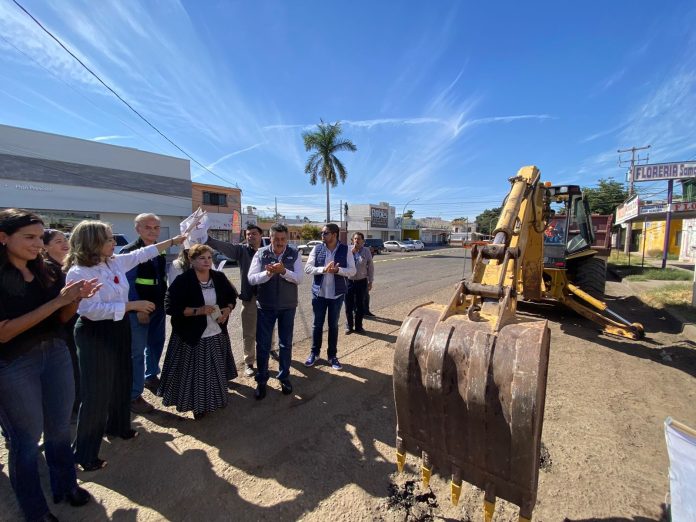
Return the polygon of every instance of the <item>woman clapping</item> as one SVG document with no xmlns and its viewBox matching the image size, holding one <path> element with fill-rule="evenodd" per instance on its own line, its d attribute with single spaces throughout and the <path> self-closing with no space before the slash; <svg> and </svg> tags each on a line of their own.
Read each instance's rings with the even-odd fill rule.
<svg viewBox="0 0 696 522">
<path fill-rule="evenodd" d="M 56 520 L 50 512 L 42 492 L 38 469 L 39 441 L 43 432 L 44 445 L 54 503 L 66 500 L 75 507 L 89 502 L 90 494 L 77 485 L 72 451 L 70 445 L 70 417 L 75 393 L 71 360 L 63 335 L 62 324 L 75 314 L 79 299 L 90 297 L 99 287 L 96 282 L 77 278 L 64 287 L 46 266 L 40 254 L 43 246 L 44 224 L 39 216 L 25 210 L 7 209 L 0 212 L 0 421 L 9 439 L 9 476 L 19 504 L 27 520 Z"/>
</svg>

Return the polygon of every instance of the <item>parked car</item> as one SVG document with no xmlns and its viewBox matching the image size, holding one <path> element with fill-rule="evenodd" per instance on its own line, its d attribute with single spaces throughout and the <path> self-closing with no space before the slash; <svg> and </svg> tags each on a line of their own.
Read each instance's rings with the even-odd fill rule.
<svg viewBox="0 0 696 522">
<path fill-rule="evenodd" d="M 316 245 L 321 244 L 322 244 L 322 241 L 318 240 L 312 240 L 304 244 L 300 245 L 297 247 L 300 253 L 304 255 L 309 255 L 309 254 Z"/>
<path fill-rule="evenodd" d="M 425 245 L 419 240 L 412 240 L 413 243 L 415 247 L 415 250 L 420 251 L 418 250 L 423 250 L 425 249 Z"/>
<path fill-rule="evenodd" d="M 415 246 L 411 243 L 404 242 L 404 241 L 391 240 L 384 242 L 384 246 L 385 250 L 390 251 L 399 251 L 403 252 L 408 251 L 415 251 Z"/>
<path fill-rule="evenodd" d="M 118 254 L 121 252 L 122 248 L 129 244 L 129 242 L 124 234 L 114 233 L 113 236 L 115 243 L 114 254 Z"/>
<path fill-rule="evenodd" d="M 373 256 L 383 252 L 385 248 L 383 240 L 378 238 L 365 238 L 365 246 L 370 249 L 370 251 Z"/>
</svg>

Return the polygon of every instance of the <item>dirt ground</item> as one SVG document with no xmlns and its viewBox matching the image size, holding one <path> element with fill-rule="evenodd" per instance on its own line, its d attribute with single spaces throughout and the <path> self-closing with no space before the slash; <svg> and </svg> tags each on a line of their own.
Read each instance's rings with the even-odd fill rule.
<svg viewBox="0 0 696 522">
<path fill-rule="evenodd" d="M 369 336 L 341 337 L 343 372 L 334 372 L 324 362 L 309 370 L 300 364 L 309 350 L 308 339 L 295 344 L 293 370 L 294 396 L 282 396 L 276 382 L 264 401 L 253 400 L 253 380 L 240 376 L 226 408 L 198 421 L 167 408 L 134 421 L 142 435 L 133 441 L 111 440 L 102 445 L 102 457 L 110 461 L 106 470 L 78 475 L 97 501 L 78 509 L 61 504 L 52 510 L 62 520 L 304 520 L 308 521 L 377 520 L 481 520 L 482 493 L 465 484 L 459 506 L 450 505 L 448 482 L 436 475 L 424 491 L 416 474 L 418 461 L 410 455 L 406 473 L 395 474 L 395 418 L 392 394 L 392 349 L 402 320 L 413 306 L 427 299 L 444 303 L 452 289 L 446 289 L 378 311 L 381 319 L 368 322 Z M 646 325 L 647 340 L 635 342 L 600 335 L 593 325 L 559 308 L 520 306 L 523 314 L 543 312 L 551 322 L 552 338 L 543 438 L 545 452 L 534 521 L 617 520 L 636 521 L 659 520 L 668 488 L 668 462 L 662 426 L 667 415 L 696 426 L 696 342 L 681 335 L 680 325 L 664 313 L 642 305 L 621 283 L 609 283 L 610 305 L 621 314 Z M 15 520 L 19 517 L 7 476 L 7 451 L 0 451 L 0 520 Z M 497 506 L 495 521 L 517 520 L 517 508 L 502 501 Z"/>
</svg>

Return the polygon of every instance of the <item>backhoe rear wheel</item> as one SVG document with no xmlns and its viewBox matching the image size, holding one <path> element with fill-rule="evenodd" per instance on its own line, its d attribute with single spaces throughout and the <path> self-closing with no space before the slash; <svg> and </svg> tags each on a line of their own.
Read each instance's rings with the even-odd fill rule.
<svg viewBox="0 0 696 522">
<path fill-rule="evenodd" d="M 600 299 L 604 296 L 606 284 L 606 260 L 596 257 L 591 257 L 583 260 L 577 260 L 573 275 L 572 282 L 586 292 L 592 296 Z"/>
</svg>

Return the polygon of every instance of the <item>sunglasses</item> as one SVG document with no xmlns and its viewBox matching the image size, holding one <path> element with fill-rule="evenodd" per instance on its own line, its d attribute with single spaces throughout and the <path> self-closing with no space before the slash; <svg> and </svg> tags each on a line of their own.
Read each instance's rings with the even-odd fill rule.
<svg viewBox="0 0 696 522">
<path fill-rule="evenodd" d="M 332 234 L 332 232 L 328 231 L 322 231 L 321 234 L 322 236 L 326 236 Z"/>
</svg>

